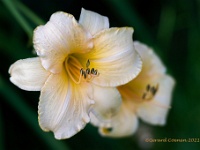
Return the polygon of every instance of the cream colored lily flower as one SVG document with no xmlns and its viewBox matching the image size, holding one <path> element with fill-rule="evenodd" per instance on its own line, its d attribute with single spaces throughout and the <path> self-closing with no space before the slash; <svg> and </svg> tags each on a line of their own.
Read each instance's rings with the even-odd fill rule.
<svg viewBox="0 0 200 150">
<path fill-rule="evenodd" d="M 142 70 L 138 76 L 133 80 L 126 84 L 118 87 L 118 89 L 123 99 L 122 106 L 119 112 L 111 121 L 108 125 L 100 123 L 98 120 L 94 120 L 93 124 L 100 127 L 99 131 L 102 135 L 106 136 L 115 137 L 119 137 L 128 136 L 132 134 L 137 130 L 138 124 L 138 117 L 147 123 L 154 125 L 165 125 L 166 121 L 167 114 L 170 107 L 171 97 L 173 88 L 175 83 L 174 79 L 170 76 L 166 74 L 166 69 L 156 54 L 150 48 L 143 44 L 138 42 L 134 42 L 134 46 L 141 56 L 143 62 L 143 66 Z"/>
<path fill-rule="evenodd" d="M 116 113 L 121 103 L 121 98 L 118 90 L 113 87 L 125 84 L 137 76 L 141 69 L 141 60 L 137 52 L 135 51 L 132 39 L 133 29 L 128 27 L 120 28 L 109 28 L 109 23 L 108 18 L 93 12 L 82 9 L 79 21 L 78 23 L 71 14 L 61 12 L 57 12 L 52 15 L 50 19 L 45 25 L 37 27 L 34 32 L 33 43 L 38 56 L 39 57 L 25 59 L 17 61 L 10 67 L 9 72 L 11 75 L 10 81 L 19 87 L 19 88 L 30 91 L 41 91 L 41 92 L 38 110 L 40 127 L 45 131 L 53 131 L 56 139 L 60 139 L 69 138 L 84 128 L 86 124 L 90 121 L 89 113 L 99 116 L 103 116 L 111 108 L 115 107 L 112 113 Z M 97 107 L 98 103 L 94 105 L 97 108 L 91 107 L 96 102 L 101 101 L 99 92 L 100 93 L 108 97 L 101 97 L 102 98 L 112 99 L 112 95 L 115 99 L 115 101 L 109 102 L 103 99 L 101 103 L 108 104 L 106 109 Z"/>
</svg>

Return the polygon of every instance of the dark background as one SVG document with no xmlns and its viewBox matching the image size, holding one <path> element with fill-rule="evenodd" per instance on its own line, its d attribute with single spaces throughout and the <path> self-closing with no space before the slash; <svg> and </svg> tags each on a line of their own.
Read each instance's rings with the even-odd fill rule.
<svg viewBox="0 0 200 150">
<path fill-rule="evenodd" d="M 48 21 L 51 14 L 57 11 L 64 11 L 73 14 L 78 21 L 80 13 L 82 7 L 99 13 L 108 17 L 110 21 L 110 27 L 116 27 L 129 26 L 134 27 L 134 32 L 133 39 L 143 42 L 154 48 L 168 69 L 168 73 L 175 78 L 176 84 L 173 96 L 172 107 L 170 110 L 166 126 L 162 127 L 149 125 L 140 121 L 140 127 L 137 133 L 132 136 L 127 138 L 115 139 L 105 138 L 100 136 L 97 129 L 89 125 L 83 130 L 70 139 L 58 141 L 54 139 L 53 134 L 44 132 L 38 127 L 37 112 L 39 92 L 30 92 L 19 89 L 10 82 L 8 71 L 9 66 L 17 60 L 34 56 L 31 36 L 32 32 L 28 34 L 22 25 L 17 21 L 15 13 L 6 5 L 5 1 L 9 1 L 20 10 L 18 3 L 16 5 L 16 0 L 2 0 L 0 3 L 0 150 L 20 150 L 24 149 L 31 150 L 41 150 L 45 149 L 60 150 L 64 149 L 81 150 L 135 150 L 139 149 L 146 150 L 150 149 L 157 150 L 163 149 L 178 150 L 196 150 L 200 149 L 200 142 L 170 142 L 148 143 L 143 140 L 147 137 L 159 139 L 166 138 L 184 139 L 193 138 L 200 138 L 200 51 L 200 0 L 164 0 L 160 1 L 156 0 L 95 0 L 21 0 L 20 2 L 40 17 L 44 22 Z M 29 25 L 32 30 L 40 24 L 35 23 L 21 11 L 20 14 L 27 20 Z"/>
</svg>

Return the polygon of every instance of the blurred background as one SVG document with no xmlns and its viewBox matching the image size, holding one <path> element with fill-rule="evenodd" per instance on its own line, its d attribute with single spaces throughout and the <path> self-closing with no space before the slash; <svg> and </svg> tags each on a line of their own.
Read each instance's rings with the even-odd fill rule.
<svg viewBox="0 0 200 150">
<path fill-rule="evenodd" d="M 45 149 L 52 150 L 149 150 L 158 150 L 162 149 L 179 150 L 196 150 L 200 149 L 200 142 L 184 143 L 177 142 L 151 143 L 144 142 L 146 137 L 153 138 L 173 138 L 177 139 L 200 138 L 200 0 L 164 0 L 160 1 L 156 0 L 95 0 L 23 0 L 1 0 L 0 3 L 0 150 L 20 150 L 24 149 L 31 150 L 41 150 Z M 118 27 L 129 26 L 134 27 L 134 32 L 133 39 L 143 42 L 154 48 L 168 69 L 168 74 L 172 75 L 176 80 L 176 84 L 173 95 L 172 107 L 169 113 L 166 126 L 162 127 L 149 125 L 140 121 L 140 127 L 137 133 L 130 137 L 118 139 L 103 138 L 98 133 L 97 129 L 88 124 L 85 129 L 80 132 L 70 139 L 58 141 L 54 139 L 53 134 L 44 132 L 38 127 L 37 112 L 39 92 L 30 92 L 21 90 L 12 84 L 9 80 L 8 67 L 17 60 L 34 56 L 32 44 L 32 32 L 35 27 L 48 21 L 52 13 L 61 10 L 73 14 L 78 20 L 82 6 L 86 9 L 94 11 L 109 17 L 111 27 Z"/>
</svg>

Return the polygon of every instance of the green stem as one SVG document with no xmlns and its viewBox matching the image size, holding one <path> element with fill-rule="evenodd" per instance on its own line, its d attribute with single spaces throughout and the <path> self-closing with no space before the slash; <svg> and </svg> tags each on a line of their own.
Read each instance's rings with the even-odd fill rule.
<svg viewBox="0 0 200 150">
<path fill-rule="evenodd" d="M 27 105 L 23 99 L 19 94 L 20 93 L 16 93 L 10 84 L 5 81 L 1 78 L 0 79 L 0 93 L 4 98 L 5 102 L 7 103 L 16 110 L 19 114 L 32 128 L 38 136 L 40 138 L 44 141 L 49 148 L 49 149 L 56 150 L 68 150 L 69 148 L 63 142 L 65 141 L 59 141 L 54 139 L 51 133 L 44 133 L 39 127 L 36 113 Z"/>
<path fill-rule="evenodd" d="M 33 32 L 32 32 L 33 30 L 28 24 L 22 16 L 22 14 L 21 16 L 18 10 L 17 10 L 13 4 L 12 0 L 2 0 L 2 1 L 5 5 L 10 11 L 22 27 L 25 31 L 31 40 L 32 36 Z"/>
</svg>

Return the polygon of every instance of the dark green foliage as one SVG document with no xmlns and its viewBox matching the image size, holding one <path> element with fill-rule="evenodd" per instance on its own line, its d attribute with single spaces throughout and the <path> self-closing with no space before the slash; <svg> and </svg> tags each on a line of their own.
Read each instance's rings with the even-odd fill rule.
<svg viewBox="0 0 200 150">
<path fill-rule="evenodd" d="M 96 0 L 53 0 L 49 1 L 41 0 L 21 0 L 22 6 L 17 5 L 16 0 L 3 0 L 13 2 L 20 8 L 25 6 L 38 15 L 42 20 L 33 21 L 21 11 L 20 12 L 31 29 L 24 28 L 17 20 L 2 0 L 0 3 L 0 97 L 0 150 L 8 150 L 17 149 L 40 150 L 46 149 L 59 150 L 66 149 L 81 150 L 126 150 L 149 149 L 158 150 L 162 149 L 179 150 L 196 150 L 200 149 L 200 57 L 200 4 L 199 0 L 165 0 L 161 1 L 153 0 Z M 34 57 L 32 43 L 32 34 L 29 30 L 33 30 L 43 20 L 47 21 L 52 13 L 61 10 L 73 14 L 78 19 L 82 7 L 86 9 L 94 11 L 109 17 L 111 26 L 130 26 L 134 28 L 134 32 L 133 39 L 145 43 L 154 48 L 156 52 L 161 58 L 168 69 L 168 73 L 175 78 L 176 84 L 173 96 L 172 107 L 169 113 L 166 126 L 160 127 L 148 125 L 140 121 L 141 127 L 136 134 L 128 138 L 116 139 L 105 138 L 100 136 L 97 129 L 90 125 L 73 137 L 69 139 L 61 141 L 55 140 L 52 133 L 45 133 L 39 127 L 37 119 L 37 112 L 39 92 L 29 92 L 21 90 L 9 82 L 8 67 L 17 60 L 29 57 Z M 146 134 L 151 138 L 160 139 L 169 138 L 178 139 L 199 138 L 199 143 L 179 142 L 160 142 L 148 143 L 143 140 L 141 136 Z"/>
</svg>

